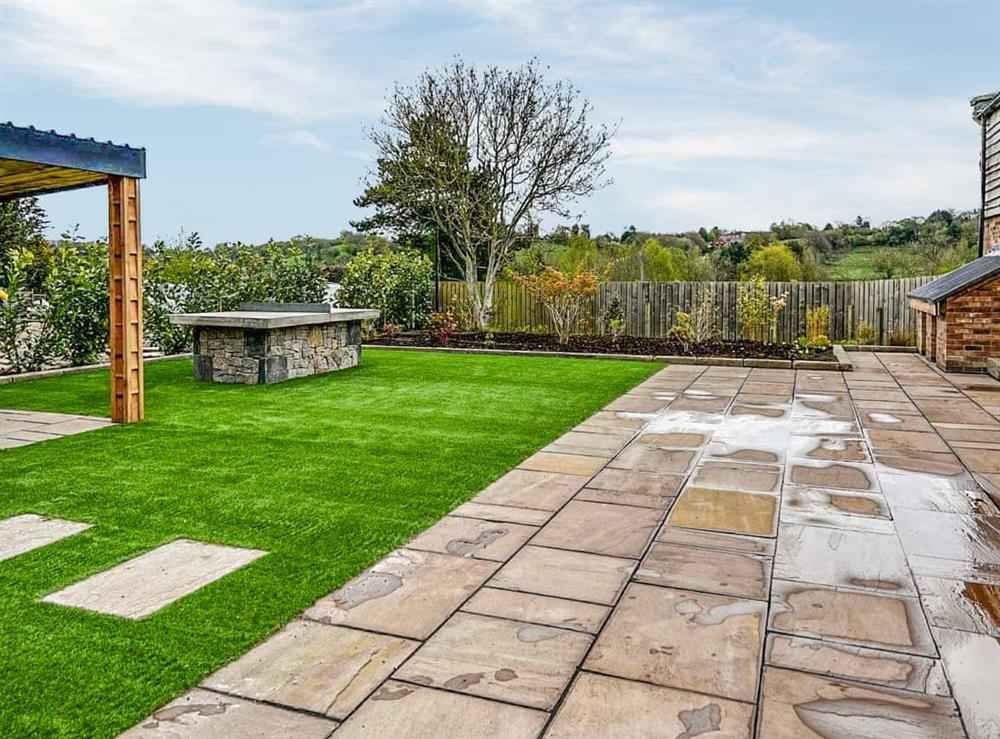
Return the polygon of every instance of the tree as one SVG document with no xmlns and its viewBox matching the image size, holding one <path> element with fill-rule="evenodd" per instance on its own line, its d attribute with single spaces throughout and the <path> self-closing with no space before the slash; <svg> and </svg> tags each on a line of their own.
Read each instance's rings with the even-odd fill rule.
<svg viewBox="0 0 1000 739">
<path fill-rule="evenodd" d="M 908 257 L 900 248 L 882 247 L 873 252 L 869 261 L 870 267 L 880 278 L 889 279 L 904 275 L 908 269 Z"/>
<path fill-rule="evenodd" d="M 528 242 L 527 234 L 542 212 L 569 218 L 568 204 L 603 187 L 612 129 L 589 123 L 592 106 L 570 82 L 547 82 L 537 60 L 510 71 L 491 66 L 481 70 L 460 60 L 440 70 L 423 72 L 411 87 L 397 86 L 387 102 L 382 128 L 369 133 L 379 157 L 360 202 L 374 206 L 383 227 L 438 230 L 443 234 L 443 253 L 462 272 L 475 321 L 485 330 L 492 312 L 495 283 L 514 249 Z M 477 284 L 481 276 L 484 283 L 482 292 Z"/>
<path fill-rule="evenodd" d="M 5 266 L 20 254 L 27 253 L 30 257 L 23 288 L 31 290 L 39 290 L 51 266 L 52 256 L 51 245 L 44 239 L 44 231 L 49 223 L 44 209 L 40 206 L 35 196 L 0 203 L 0 287 L 6 286 Z"/>
<path fill-rule="evenodd" d="M 758 276 L 769 282 L 796 281 L 802 278 L 801 266 L 793 253 L 786 245 L 775 243 L 762 248 L 750 255 L 743 267 L 744 276 L 750 277 Z"/>
</svg>

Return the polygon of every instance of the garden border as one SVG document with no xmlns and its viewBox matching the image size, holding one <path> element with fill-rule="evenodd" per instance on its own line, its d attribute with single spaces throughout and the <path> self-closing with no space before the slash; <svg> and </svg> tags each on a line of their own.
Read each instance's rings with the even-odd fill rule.
<svg viewBox="0 0 1000 739">
<path fill-rule="evenodd" d="M 95 370 L 111 369 L 110 361 L 96 364 L 62 367 L 16 374 L 0 375 L 0 385 L 23 381 L 38 379 Z M 149 363 L 172 359 L 189 357 L 193 356 L 189 352 L 176 354 L 144 358 L 144 363 Z"/>
<path fill-rule="evenodd" d="M 832 347 L 837 361 L 797 360 L 718 357 L 703 357 L 664 355 L 645 355 L 573 352 L 553 352 L 549 351 L 453 347 L 410 346 L 372 344 L 362 344 L 363 349 L 406 351 L 423 351 L 465 354 L 476 354 L 520 356 L 557 357 L 580 359 L 597 359 L 631 361 L 644 361 L 679 364 L 714 366 L 816 370 L 829 371 L 851 371 L 853 366 L 846 354 L 837 344 Z"/>
</svg>

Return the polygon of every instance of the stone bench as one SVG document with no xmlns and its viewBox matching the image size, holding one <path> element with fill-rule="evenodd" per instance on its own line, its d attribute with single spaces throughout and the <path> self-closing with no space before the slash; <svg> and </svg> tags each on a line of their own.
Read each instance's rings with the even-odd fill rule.
<svg viewBox="0 0 1000 739">
<path fill-rule="evenodd" d="M 359 364 L 361 349 L 361 321 L 378 318 L 379 311 L 368 309 L 340 309 L 324 304 L 243 303 L 234 311 L 170 315 L 171 324 L 194 327 L 194 372 L 196 380 L 246 384 L 271 384 L 290 379 L 345 369 Z"/>
</svg>

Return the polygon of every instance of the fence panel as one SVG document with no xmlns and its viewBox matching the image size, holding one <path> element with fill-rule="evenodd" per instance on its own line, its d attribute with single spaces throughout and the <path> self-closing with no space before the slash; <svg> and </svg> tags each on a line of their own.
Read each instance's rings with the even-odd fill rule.
<svg viewBox="0 0 1000 739">
<path fill-rule="evenodd" d="M 905 337 L 912 343 L 916 328 L 915 313 L 908 306 L 906 293 L 934 279 L 928 276 L 885 280 L 809 283 L 767 283 L 768 294 L 772 296 L 787 294 L 786 307 L 779 320 L 777 337 L 781 341 L 793 341 L 805 332 L 805 311 L 823 305 L 830 306 L 829 337 L 833 340 L 845 340 L 856 336 L 859 325 L 864 322 L 873 327 L 879 344 Z M 666 336 L 673 325 L 677 311 L 691 312 L 702 292 L 714 298 L 717 327 L 724 339 L 737 339 L 740 335 L 737 310 L 737 282 L 607 282 L 601 284 L 597 295 L 590 301 L 586 311 L 585 330 L 601 333 L 605 330 L 604 317 L 615 298 L 619 301 L 627 334 L 639 336 Z M 516 283 L 500 282 L 495 289 L 495 310 L 492 327 L 499 331 L 542 327 L 554 329 L 542 304 Z M 439 294 L 440 306 L 447 307 L 466 302 L 465 284 L 460 282 L 442 282 Z"/>
</svg>

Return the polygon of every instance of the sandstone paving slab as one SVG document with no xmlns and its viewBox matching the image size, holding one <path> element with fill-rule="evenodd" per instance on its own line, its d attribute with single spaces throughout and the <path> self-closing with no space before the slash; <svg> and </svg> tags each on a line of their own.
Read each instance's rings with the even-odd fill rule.
<svg viewBox="0 0 1000 739">
<path fill-rule="evenodd" d="M 978 563 L 1000 564 L 1000 517 L 967 515 L 900 508 L 894 511 L 894 518 L 904 549 L 908 556 L 915 554 L 924 556 Z"/>
<path fill-rule="evenodd" d="M 750 379 L 742 386 L 741 391 L 745 393 L 778 397 L 787 399 L 792 397 L 793 387 L 793 383 L 764 382 L 760 382 Z"/>
<path fill-rule="evenodd" d="M 306 611 L 305 617 L 325 623 L 358 627 L 414 639 L 425 639 L 433 633 L 464 600 L 496 571 L 498 563 L 443 554 L 402 549 L 392 553 L 367 571 L 319 601 Z"/>
<path fill-rule="evenodd" d="M 773 539 L 722 533 L 709 531 L 701 531 L 670 525 L 664 525 L 656 536 L 656 541 L 680 545 L 769 556 L 773 556 L 775 543 Z"/>
<path fill-rule="evenodd" d="M 585 455 L 549 452 L 542 451 L 535 454 L 525 460 L 519 465 L 519 469 L 558 473 L 577 476 L 590 477 L 602 468 L 606 463 L 607 459 Z"/>
<path fill-rule="evenodd" d="M 1000 585 L 993 583 L 985 583 L 949 578 L 918 576 L 917 581 L 921 600 L 930 624 L 936 627 L 975 632 L 1000 637 Z"/>
<path fill-rule="evenodd" d="M 875 476 L 875 469 L 871 464 L 823 461 L 804 459 L 789 459 L 786 469 L 786 482 L 799 485 L 862 491 L 877 491 L 878 487 Z"/>
<path fill-rule="evenodd" d="M 781 404 L 766 404 L 743 401 L 738 396 L 737 400 L 729 410 L 730 415 L 735 417 L 750 416 L 754 416 L 765 419 L 776 419 L 786 417 L 789 413 L 788 408 Z"/>
<path fill-rule="evenodd" d="M 281 631 L 237 660 L 204 680 L 201 685 L 221 692 L 262 701 L 285 705 L 342 720 L 388 677 L 420 644 L 415 641 L 311 621 L 293 621 Z"/>
<path fill-rule="evenodd" d="M 850 397 L 846 395 L 824 394 L 797 394 L 793 400 L 792 413 L 796 417 L 826 419 L 836 419 L 853 421 L 855 417 L 855 410 Z"/>
<path fill-rule="evenodd" d="M 776 531 L 778 504 L 777 498 L 772 495 L 689 487 L 683 491 L 675 503 L 668 520 L 671 525 L 689 528 L 759 536 L 774 536 Z"/>
<path fill-rule="evenodd" d="M 665 511 L 673 502 L 675 496 L 630 492 L 622 490 L 594 488 L 589 486 L 584 488 L 575 496 L 575 500 L 602 503 L 643 507 Z"/>
<path fill-rule="evenodd" d="M 855 402 L 864 400 L 903 403 L 909 402 L 909 397 L 901 390 L 896 390 L 886 387 L 870 387 L 866 388 L 858 387 L 851 387 L 850 392 L 851 397 Z"/>
<path fill-rule="evenodd" d="M 685 449 L 673 449 L 634 443 L 623 451 L 608 464 L 612 468 L 662 473 L 683 473 L 690 469 L 697 456 L 697 451 Z"/>
<path fill-rule="evenodd" d="M 548 717 L 544 712 L 460 694 L 389 680 L 345 722 L 337 729 L 336 739 L 370 739 L 374 737 L 418 739 L 443 739 L 447 737 L 475 737 L 483 739 L 535 739 Z"/>
<path fill-rule="evenodd" d="M 651 548 L 636 571 L 635 580 L 649 584 L 666 586 L 681 589 L 756 599 L 767 599 L 770 579 L 771 561 L 766 557 L 729 551 L 716 550 L 657 542 Z"/>
<path fill-rule="evenodd" d="M 797 458 L 852 462 L 872 462 L 864 439 L 852 439 L 839 436 L 791 436 L 786 450 L 789 456 Z"/>
<path fill-rule="evenodd" d="M 0 520 L 0 562 L 30 551 L 56 542 L 90 528 L 91 524 L 47 517 L 29 513 L 14 516 Z"/>
<path fill-rule="evenodd" d="M 721 412 L 725 410 L 731 401 L 731 397 L 721 397 L 712 395 L 708 395 L 700 397 L 696 396 L 687 395 L 674 401 L 671 405 L 672 410 L 682 410 L 704 412 L 708 413 Z"/>
<path fill-rule="evenodd" d="M 808 737 L 848 737 L 855 739 L 878 739 L 905 735 L 909 739 L 959 739 L 965 736 L 954 702 L 949 698 L 903 691 L 769 667 L 764 669 L 761 708 L 758 724 L 758 736 L 770 739 L 801 739 Z"/>
<path fill-rule="evenodd" d="M 859 412 L 862 427 L 868 429 L 878 429 L 894 431 L 933 433 L 935 429 L 923 416 L 889 412 L 888 410 L 864 409 Z"/>
<path fill-rule="evenodd" d="M 914 473 L 924 475 L 938 477 L 966 477 L 969 473 L 957 457 L 953 453 L 933 452 L 904 452 L 900 451 L 884 452 L 874 451 L 874 458 L 875 468 L 878 475 Z"/>
<path fill-rule="evenodd" d="M 967 582 L 975 582 L 996 585 L 1000 585 L 1000 564 L 969 562 L 911 554 L 907 557 L 912 573 L 916 576 L 923 576 L 947 579 L 957 579 Z"/>
<path fill-rule="evenodd" d="M 607 606 L 528 593 L 485 587 L 478 591 L 463 605 L 462 610 L 471 613 L 568 629 L 596 634 L 610 610 Z"/>
<path fill-rule="evenodd" d="M 637 441 L 644 445 L 694 449 L 706 444 L 710 436 L 706 433 L 692 432 L 649 432 L 640 434 Z"/>
<path fill-rule="evenodd" d="M 593 640 L 590 636 L 577 631 L 459 612 L 446 622 L 394 675 L 396 679 L 546 710 L 554 707 Z"/>
<path fill-rule="evenodd" d="M 1000 703 L 997 699 L 996 677 L 1000 672 L 1000 642 L 997 638 L 980 634 L 944 629 L 935 629 L 934 634 L 941 651 L 942 660 L 956 700 L 960 708 L 963 721 L 970 739 L 992 739 L 1000 735 Z"/>
<path fill-rule="evenodd" d="M 784 459 L 784 443 L 770 444 L 767 440 L 759 438 L 751 441 L 745 440 L 721 439 L 708 444 L 705 455 L 706 461 L 715 460 L 773 465 L 782 463 Z"/>
<path fill-rule="evenodd" d="M 551 516 L 553 512 L 544 510 L 473 502 L 469 501 L 452 510 L 450 515 L 498 522 L 515 523 L 533 526 L 542 526 Z"/>
<path fill-rule="evenodd" d="M 77 417 L 49 424 L 44 428 L 45 433 L 56 434 L 62 436 L 74 435 L 80 433 L 101 429 L 112 425 L 110 419 L 98 418 Z"/>
<path fill-rule="evenodd" d="M 847 420 L 807 417 L 793 417 L 788 424 L 787 430 L 792 434 L 806 436 L 843 436 L 853 438 L 859 438 L 862 432 L 859 425 L 853 421 Z"/>
<path fill-rule="evenodd" d="M 897 536 L 783 523 L 779 528 L 774 565 L 774 576 L 782 580 L 821 584 L 841 588 L 870 590 L 909 595 L 918 594 Z"/>
<path fill-rule="evenodd" d="M 890 453 L 894 451 L 901 452 L 934 452 L 947 453 L 950 447 L 934 432 L 927 433 L 912 431 L 876 429 L 868 429 L 867 434 L 870 443 L 876 451 Z"/>
<path fill-rule="evenodd" d="M 42 598 L 45 602 L 84 609 L 135 620 L 145 618 L 183 597 L 249 564 L 267 553 L 260 550 L 231 547 L 184 539 L 180 539 L 163 545 L 109 569 L 91 576 Z"/>
<path fill-rule="evenodd" d="M 457 516 L 445 516 L 440 521 L 424 531 L 407 544 L 408 549 L 438 552 L 458 556 L 500 561 L 506 561 L 529 539 L 539 530 L 535 527 L 512 523 L 502 523 Z"/>
<path fill-rule="evenodd" d="M 891 514 L 885 498 L 878 494 L 842 491 L 830 488 L 816 488 L 791 485 L 786 485 L 782 493 L 782 518 L 789 511 L 864 517 L 868 518 L 891 519 Z"/>
<path fill-rule="evenodd" d="M 582 488 L 586 481 L 579 476 L 550 472 L 521 469 L 514 469 L 494 482 L 474 497 L 471 502 L 486 504 L 539 509 L 549 511 L 557 510 L 578 491 Z"/>
<path fill-rule="evenodd" d="M 748 492 L 777 492 L 781 481 L 781 468 L 776 466 L 706 460 L 695 469 L 692 479 L 692 485 L 702 488 L 710 488 Z"/>
<path fill-rule="evenodd" d="M 930 400 L 917 398 L 913 401 L 931 424 L 945 423 L 979 425 L 990 425 L 996 422 L 995 418 L 989 413 L 971 402 L 962 402 L 954 399 L 944 400 Z"/>
<path fill-rule="evenodd" d="M 936 424 L 934 428 L 946 441 L 960 442 L 967 441 L 992 442 L 996 440 L 1000 434 L 1000 424 L 981 426 L 974 426 L 959 424 Z"/>
<path fill-rule="evenodd" d="M 665 474 L 609 468 L 605 468 L 586 484 L 589 490 L 600 490 L 632 497 L 633 500 L 641 500 L 652 507 L 661 507 L 661 502 L 669 503 L 674 498 L 684 482 L 684 476 L 679 474 Z M 628 502 L 623 498 L 622 503 Z"/>
<path fill-rule="evenodd" d="M 996 506 L 972 476 L 955 477 L 946 477 L 904 472 L 897 474 L 879 474 L 879 480 L 883 495 L 893 509 L 911 509 L 965 514 L 1000 515 Z"/>
<path fill-rule="evenodd" d="M 608 411 L 638 413 L 655 413 L 660 411 L 669 405 L 669 401 L 637 395 L 630 395 L 626 394 L 604 407 Z"/>
<path fill-rule="evenodd" d="M 902 401 L 892 401 L 873 399 L 869 400 L 853 398 L 856 407 L 860 412 L 869 411 L 880 411 L 895 415 L 907 414 L 908 415 L 921 415 L 920 411 L 913 403 L 908 400 Z"/>
<path fill-rule="evenodd" d="M 765 661 L 767 665 L 894 688 L 944 696 L 951 694 L 940 660 L 925 657 L 812 639 L 774 634 L 769 634 L 765 650 Z"/>
<path fill-rule="evenodd" d="M 257 739 L 274 739 L 293 736 L 297 739 L 325 739 L 337 725 L 334 721 L 298 712 L 200 689 L 195 689 L 155 711 L 152 715 L 121 735 L 121 739 L 220 739 L 224 737 L 243 737 Z"/>
<path fill-rule="evenodd" d="M 623 413 L 612 411 L 599 411 L 575 428 L 580 431 L 589 430 L 599 431 L 608 430 L 638 430 L 647 424 L 648 416 L 639 417 L 633 414 Z"/>
<path fill-rule="evenodd" d="M 610 556 L 540 547 L 528 544 L 514 556 L 489 582 L 494 587 L 610 605 L 615 602 L 637 564 L 632 560 Z"/>
<path fill-rule="evenodd" d="M 991 474 L 1000 474 L 1000 454 L 991 449 L 980 449 L 956 448 L 955 451 L 965 466 L 973 472 Z"/>
<path fill-rule="evenodd" d="M 15 441 L 34 442 L 45 441 L 62 438 L 62 435 L 42 432 L 33 430 L 24 430 L 5 432 L 1 431 L 4 439 Z"/>
<path fill-rule="evenodd" d="M 531 542 L 536 545 L 624 557 L 639 558 L 662 519 L 662 511 L 652 508 L 574 500 L 567 503 L 537 534 Z"/>
<path fill-rule="evenodd" d="M 20 438 L 13 438 L 10 436 L 0 436 L 0 450 L 17 448 L 29 445 L 36 442 Z"/>
<path fill-rule="evenodd" d="M 747 704 L 675 689 L 645 684 L 604 675 L 584 672 L 578 676 L 545 735 L 546 739 L 578 739 L 585 737 L 608 739 L 660 739 L 664 737 L 692 737 L 705 735 L 720 739 L 747 739 L 751 736 L 753 707 Z"/>
<path fill-rule="evenodd" d="M 793 507 L 783 506 L 781 510 L 781 523 L 795 524 L 886 535 L 895 535 L 896 531 L 893 520 L 888 518 L 866 517 L 835 512 L 803 510 Z"/>
<path fill-rule="evenodd" d="M 754 701 L 762 650 L 767 606 L 765 602 L 691 592 L 634 583 L 628 589 L 598 638 L 584 665 L 587 670 L 741 701 Z"/>
<path fill-rule="evenodd" d="M 916 598 L 870 592 L 843 590 L 805 583 L 787 582 L 775 579 L 772 584 L 770 623 L 771 630 L 789 634 L 829 640 L 886 650 L 933 657 L 937 655 L 924 615 Z"/>
</svg>

